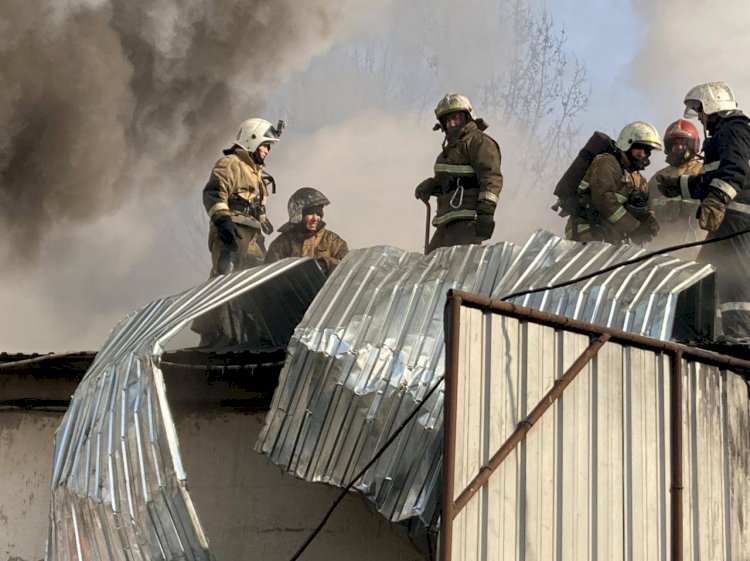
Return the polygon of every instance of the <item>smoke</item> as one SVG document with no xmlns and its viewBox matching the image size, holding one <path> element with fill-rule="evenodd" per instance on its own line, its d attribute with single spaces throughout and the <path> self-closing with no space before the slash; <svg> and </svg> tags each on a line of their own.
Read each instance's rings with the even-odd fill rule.
<svg viewBox="0 0 750 561">
<path fill-rule="evenodd" d="M 644 0 L 635 0 L 633 4 L 644 25 L 645 34 L 625 75 L 625 80 L 641 90 L 641 98 L 632 101 L 643 109 L 662 132 L 669 123 L 681 117 L 684 110 L 683 99 L 688 90 L 695 85 L 711 81 L 726 81 L 732 88 L 742 109 L 750 110 L 750 79 L 741 60 L 750 47 L 750 36 L 746 33 L 747 21 L 750 16 L 750 5 L 724 0 L 713 2 L 709 10 L 705 4 L 697 0 L 687 0 L 680 2 L 678 7 L 669 3 L 648 2 Z"/>
<path fill-rule="evenodd" d="M 3 350 L 31 351 L 97 347 L 118 319 L 152 299 L 188 288 L 206 277 L 209 268 L 205 243 L 206 218 L 191 220 L 200 204 L 200 191 L 221 148 L 228 146 L 241 120 L 264 114 L 269 91 L 289 74 L 305 68 L 310 61 L 373 20 L 388 0 L 374 3 L 363 0 L 296 2 L 292 0 L 160 0 L 153 2 L 125 0 L 80 0 L 28 2 L 9 0 L 0 4 L 0 209 L 0 253 L 4 274 L 0 279 L 0 305 L 5 311 L 0 331 Z"/>
<path fill-rule="evenodd" d="M 336 30 L 353 27 L 370 13 L 364 0 L 339 3 L 316 0 L 300 4 L 291 0 L 213 0 L 138 2 L 123 0 L 104 2 L 32 3 L 8 0 L 0 8 L 0 129 L 0 238 L 4 239 L 2 261 L 30 265 L 38 258 L 42 243 L 68 224 L 86 223 L 120 208 L 129 197 L 150 197 L 150 189 L 170 190 L 174 197 L 193 191 L 194 165 L 222 143 L 226 144 L 240 121 L 263 111 L 267 91 L 289 72 L 304 67 L 312 57 L 325 51 L 337 37 Z"/>
</svg>

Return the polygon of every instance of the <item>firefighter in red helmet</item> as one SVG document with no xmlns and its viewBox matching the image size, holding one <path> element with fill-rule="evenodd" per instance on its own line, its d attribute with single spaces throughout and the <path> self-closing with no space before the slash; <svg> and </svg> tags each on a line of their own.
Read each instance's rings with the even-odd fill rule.
<svg viewBox="0 0 750 561">
<path fill-rule="evenodd" d="M 703 164 L 700 154 L 700 137 L 698 129 L 690 122 L 684 119 L 678 119 L 668 126 L 664 135 L 664 149 L 668 166 L 656 172 L 649 182 L 650 199 L 661 229 L 653 244 L 658 247 L 665 247 L 682 243 L 704 239 L 707 233 L 700 228 L 695 214 L 701 201 L 691 198 L 673 198 L 662 195 L 658 188 L 658 182 L 664 178 L 678 178 L 682 176 L 693 176 L 699 173 Z"/>
</svg>

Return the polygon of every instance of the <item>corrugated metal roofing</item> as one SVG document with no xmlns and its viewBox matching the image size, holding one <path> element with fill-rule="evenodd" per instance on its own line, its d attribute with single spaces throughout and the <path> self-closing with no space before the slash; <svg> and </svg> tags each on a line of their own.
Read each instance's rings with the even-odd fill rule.
<svg viewBox="0 0 750 561">
<path fill-rule="evenodd" d="M 447 289 L 456 288 L 481 295 L 498 297 L 522 289 L 551 284 L 642 253 L 642 249 L 597 243 L 585 244 L 565 241 L 547 232 L 537 232 L 519 253 L 509 244 L 445 248 L 425 257 L 383 247 L 352 252 L 321 290 L 294 334 L 276 394 L 256 447 L 283 469 L 309 481 L 344 485 L 362 468 L 444 372 L 443 308 Z M 646 334 L 669 337 L 676 299 L 680 291 L 712 274 L 712 268 L 663 256 L 641 265 L 632 265 L 584 284 L 517 299 L 534 308 L 550 308 L 595 322 L 607 317 L 607 324 Z M 437 491 L 442 451 L 442 393 L 436 391 L 413 422 L 356 486 L 387 518 L 396 521 L 418 516 L 428 525 L 437 518 Z"/>
<path fill-rule="evenodd" d="M 451 560 L 605 559 L 610 560 L 644 559 L 671 560 L 671 497 L 672 488 L 670 394 L 670 356 L 661 352 L 608 341 L 472 498 L 455 518 L 452 535 Z M 461 493 L 522 421 L 591 342 L 587 335 L 462 307 L 459 341 L 456 404 L 455 495 Z M 750 408 L 747 385 L 739 375 L 692 358 L 682 361 L 682 414 L 679 420 L 684 442 L 682 454 L 684 560 L 750 559 Z"/>
<path fill-rule="evenodd" d="M 670 339 L 678 296 L 687 288 L 712 274 L 712 265 L 681 261 L 669 255 L 659 255 L 633 265 L 623 267 L 579 284 L 515 298 L 513 302 L 531 308 L 665 340 Z M 497 298 L 523 290 L 548 286 L 581 277 L 617 263 L 643 255 L 646 250 L 630 245 L 614 246 L 600 242 L 584 244 L 560 238 L 548 232 L 538 231 L 526 244 L 508 273 L 493 290 L 491 296 Z"/>
<path fill-rule="evenodd" d="M 266 351 L 283 345 L 299 314 L 313 300 L 290 343 L 281 381 L 257 447 L 285 469 L 308 480 L 342 484 L 363 466 L 444 372 L 443 308 L 447 289 L 456 288 L 482 295 L 498 295 L 498 291 L 529 287 L 569 273 L 568 260 L 589 264 L 586 270 L 619 259 L 632 250 L 597 244 L 571 244 L 539 231 L 520 252 L 510 244 L 445 248 L 426 257 L 386 247 L 353 251 L 312 300 L 324 279 L 311 259 L 289 260 L 226 277 L 216 278 L 180 295 L 155 301 L 124 320 L 115 328 L 78 388 L 56 437 L 53 477 L 52 523 L 49 536 L 49 559 L 102 558 L 208 559 L 210 552 L 185 485 L 186 481 L 159 363 L 166 342 L 193 319 L 237 297 L 242 298 L 249 322 L 237 322 L 229 316 L 227 327 L 248 345 Z M 359 488 L 391 521 L 417 517 L 431 525 L 437 517 L 437 488 L 441 462 L 442 392 L 435 392 L 418 417 L 359 483 Z M 651 318 L 662 314 L 667 333 L 673 308 L 657 306 L 660 291 L 672 298 L 684 287 L 710 273 L 710 268 L 666 260 L 646 275 L 646 289 L 604 293 L 594 281 L 578 294 L 567 289 L 568 301 L 584 302 L 578 307 L 587 310 L 593 294 L 600 294 L 599 303 L 635 311 L 609 314 L 632 328 L 644 302 L 652 302 Z M 628 287 L 642 282 L 638 266 L 630 266 Z M 552 293 L 545 303 L 559 297 Z"/>
<path fill-rule="evenodd" d="M 74 394 L 67 412 L 55 436 L 51 512 L 47 559 L 51 561 L 76 559 L 111 560 L 125 559 L 208 560 L 211 556 L 204 534 L 186 487 L 186 478 L 160 365 L 165 343 L 198 316 L 237 297 L 252 294 L 257 304 L 252 310 L 266 347 L 287 344 L 280 338 L 290 330 L 288 322 L 296 322 L 322 284 L 324 277 L 313 260 L 304 258 L 285 260 L 232 275 L 218 277 L 179 295 L 155 301 L 123 320 L 112 332 Z M 288 317 L 278 317 L 280 307 L 288 313 Z"/>
</svg>

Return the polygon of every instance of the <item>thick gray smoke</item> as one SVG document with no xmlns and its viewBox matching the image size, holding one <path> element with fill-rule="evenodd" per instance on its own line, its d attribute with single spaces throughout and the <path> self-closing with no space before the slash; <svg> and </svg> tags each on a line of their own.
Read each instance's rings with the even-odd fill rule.
<svg viewBox="0 0 750 561">
<path fill-rule="evenodd" d="M 228 145 L 242 120 L 254 116 L 277 118 L 264 112 L 269 92 L 280 81 L 370 22 L 388 2 L 310 0 L 302 3 L 291 0 L 43 0 L 31 3 L 10 0 L 0 3 L 0 186 L 0 254 L 4 273 L 0 278 L 0 351 L 36 351 L 98 348 L 111 327 L 126 314 L 157 297 L 181 291 L 207 278 L 206 216 L 187 210 L 200 207 L 200 192 L 221 149 Z"/>
<path fill-rule="evenodd" d="M 290 71 L 304 66 L 312 57 L 329 48 L 338 28 L 347 28 L 367 11 L 364 1 L 345 2 L 277 0 L 148 1 L 114 0 L 107 2 L 30 2 L 7 0 L 0 5 L 0 178 L 0 237 L 3 241 L 3 262 L 30 263 L 39 255 L 42 240 L 64 223 L 84 223 L 116 210 L 143 185 L 184 190 L 193 163 L 228 140 L 226 132 L 264 108 L 266 92 Z"/>
</svg>

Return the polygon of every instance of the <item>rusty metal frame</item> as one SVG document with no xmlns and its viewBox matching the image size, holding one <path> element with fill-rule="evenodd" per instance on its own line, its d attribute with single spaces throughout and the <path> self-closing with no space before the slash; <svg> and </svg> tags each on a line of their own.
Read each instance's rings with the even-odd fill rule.
<svg viewBox="0 0 750 561">
<path fill-rule="evenodd" d="M 453 521 L 474 495 L 490 478 L 495 471 L 562 394 L 565 389 L 608 341 L 670 355 L 670 406 L 671 521 L 671 560 L 683 560 L 683 486 L 682 383 L 682 364 L 684 359 L 695 359 L 718 368 L 750 371 L 750 362 L 716 353 L 671 342 L 658 340 L 619 330 L 534 310 L 499 300 L 479 296 L 451 289 L 448 293 L 445 312 L 446 352 L 444 419 L 444 470 L 442 516 L 440 542 L 440 561 L 450 561 L 452 556 Z M 461 306 L 472 308 L 550 327 L 587 335 L 592 339 L 590 345 L 573 363 L 524 419 L 519 422 L 514 431 L 459 495 L 455 496 L 456 402 Z"/>
</svg>

